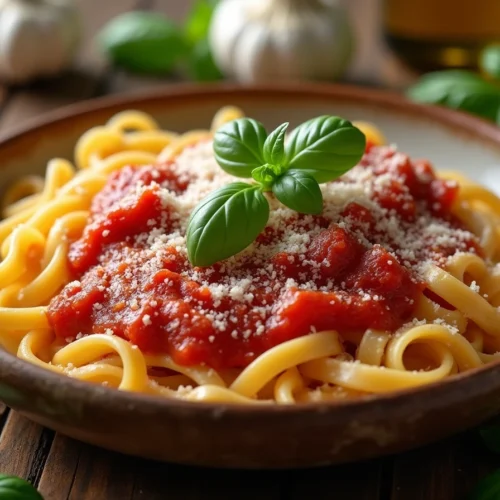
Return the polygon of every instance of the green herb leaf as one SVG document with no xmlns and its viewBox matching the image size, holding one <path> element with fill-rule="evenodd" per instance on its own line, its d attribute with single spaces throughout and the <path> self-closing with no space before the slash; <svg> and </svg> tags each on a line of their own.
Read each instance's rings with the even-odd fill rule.
<svg viewBox="0 0 500 500">
<path fill-rule="evenodd" d="M 28 482 L 18 477 L 0 474 L 0 500 L 43 500 L 43 498 L 37 490 Z"/>
<path fill-rule="evenodd" d="M 430 73 L 425 75 L 413 86 L 406 93 L 412 99 L 422 103 L 443 105 L 453 109 L 465 111 L 493 121 L 497 120 L 500 108 L 500 89 L 490 82 L 486 81 L 476 74 L 471 72 L 459 70 L 451 70 Z"/>
<path fill-rule="evenodd" d="M 187 18 L 184 29 L 185 31 L 186 38 L 190 44 L 195 45 L 199 42 L 207 38 L 211 20 L 214 9 L 217 2 L 213 0 L 197 0 L 194 4 Z"/>
<path fill-rule="evenodd" d="M 247 178 L 251 176 L 252 170 L 266 163 L 263 157 L 263 147 L 267 137 L 267 133 L 263 125 L 255 120 L 247 118 L 242 118 L 229 122 L 218 129 L 214 136 L 213 146 L 216 160 L 223 170 L 234 176 Z"/>
<path fill-rule="evenodd" d="M 301 213 L 316 214 L 322 212 L 323 202 L 322 194 L 318 183 L 332 180 L 354 166 L 363 155 L 366 140 L 364 134 L 349 122 L 338 117 L 324 116 L 305 122 L 293 131 L 287 144 L 285 140 L 286 123 L 280 126 L 268 137 L 262 124 L 252 119 L 244 118 L 232 121 L 223 126 L 215 133 L 213 147 L 216 160 L 225 171 L 237 177 L 253 177 L 260 185 L 253 185 L 239 182 L 228 185 L 210 194 L 193 211 L 187 228 L 187 246 L 189 259 L 194 266 L 208 266 L 234 255 L 249 246 L 265 227 L 269 216 L 269 205 L 262 191 L 271 190 L 283 204 Z"/>
<path fill-rule="evenodd" d="M 318 183 L 328 182 L 338 177 L 358 163 L 364 152 L 366 140 L 364 134 L 347 120 L 338 117 L 328 116 L 322 116 L 303 123 L 291 132 L 285 147 L 286 154 L 285 163 L 289 169 L 304 169 L 314 177 Z"/>
<path fill-rule="evenodd" d="M 196 266 L 209 266 L 219 261 L 232 256 L 243 250 L 252 243 L 264 228 L 269 218 L 269 203 L 257 186 L 240 182 L 236 182 L 221 188 L 208 195 L 194 210 L 189 221 L 187 232 L 187 246 L 189 261 Z"/>
<path fill-rule="evenodd" d="M 276 165 L 282 165 L 285 155 L 285 145 L 284 147 L 286 129 L 290 123 L 286 122 L 281 125 L 274 130 L 267 138 L 264 144 L 263 151 L 264 158 L 268 163 Z"/>
<path fill-rule="evenodd" d="M 200 40 L 194 47 L 188 59 L 188 69 L 191 78 L 197 81 L 218 81 L 224 77 L 216 65 L 213 58 L 208 41 L 206 40 Z"/>
<path fill-rule="evenodd" d="M 474 489 L 467 498 L 469 500 L 496 500 L 500 499 L 500 469 L 491 474 L 479 482 Z"/>
<path fill-rule="evenodd" d="M 500 44 L 493 44 L 486 47 L 481 53 L 479 63 L 480 68 L 488 75 L 496 79 L 500 79 Z"/>
<path fill-rule="evenodd" d="M 323 208 L 323 197 L 318 183 L 312 175 L 304 171 L 298 170 L 290 170 L 277 179 L 272 186 L 272 190 L 279 201 L 288 207 L 300 213 L 309 214 L 320 214 Z"/>
<path fill-rule="evenodd" d="M 156 13 L 133 11 L 121 15 L 113 19 L 104 27 L 99 36 L 99 41 L 101 46 L 113 63 L 131 71 L 155 74 L 165 74 L 172 70 L 175 63 L 187 53 L 187 47 L 181 32 L 174 23 Z"/>
<path fill-rule="evenodd" d="M 271 186 L 275 181 L 277 177 L 284 173 L 284 168 L 280 166 L 276 165 L 269 164 L 265 164 L 264 166 L 258 167 L 252 171 L 251 175 L 253 179 L 257 181 L 261 185 L 264 190 L 270 190 Z"/>
<path fill-rule="evenodd" d="M 196 81 L 215 81 L 220 80 L 224 77 L 215 63 L 208 40 L 208 34 L 211 20 L 217 1 L 215 0 L 197 0 L 194 4 L 187 18 L 184 28 L 185 39 L 191 49 L 187 61 L 187 69 L 190 77 Z"/>
<path fill-rule="evenodd" d="M 447 70 L 443 71 L 431 72 L 424 75 L 412 86 L 407 91 L 407 95 L 411 98 L 420 102 L 439 104 L 443 104 L 446 100 L 451 90 L 458 85 L 463 84 L 464 86 L 470 83 L 480 83 L 483 81 L 480 76 L 475 73 L 463 70 Z"/>
</svg>

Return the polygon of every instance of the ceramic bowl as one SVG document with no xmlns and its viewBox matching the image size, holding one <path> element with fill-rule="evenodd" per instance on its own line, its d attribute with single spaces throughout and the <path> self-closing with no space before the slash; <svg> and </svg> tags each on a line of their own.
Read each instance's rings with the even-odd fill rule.
<svg viewBox="0 0 500 500">
<path fill-rule="evenodd" d="M 184 402 L 122 392 L 73 380 L 28 364 L 0 350 L 0 399 L 35 421 L 74 438 L 106 448 L 138 456 L 180 463 L 222 467 L 273 468 L 314 466 L 358 460 L 416 447 L 468 428 L 500 412 L 500 363 L 491 364 L 422 388 L 339 403 L 304 404 L 291 406 L 246 406 Z M 207 126 L 219 107 L 229 104 L 240 106 L 250 115 L 271 127 L 288 120 L 293 124 L 321 114 L 337 114 L 353 120 L 369 120 L 377 123 L 388 139 L 413 156 L 430 158 L 438 168 L 459 170 L 495 188 L 496 179 L 500 179 L 500 129 L 478 119 L 448 110 L 412 104 L 397 96 L 366 89 L 337 86 L 280 86 L 247 88 L 227 86 L 203 87 L 169 87 L 159 92 L 95 100 L 56 112 L 0 140 L 0 191 L 11 181 L 23 174 L 43 171 L 48 159 L 55 156 L 71 158 L 76 139 L 89 127 L 103 123 L 116 112 L 126 109 L 139 109 L 150 113 L 166 128 L 180 131 Z"/>
</svg>

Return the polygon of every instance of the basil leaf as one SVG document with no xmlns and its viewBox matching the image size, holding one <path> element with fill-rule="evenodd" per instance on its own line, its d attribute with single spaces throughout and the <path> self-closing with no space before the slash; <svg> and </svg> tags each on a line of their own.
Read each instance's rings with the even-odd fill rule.
<svg viewBox="0 0 500 500">
<path fill-rule="evenodd" d="M 188 68 L 191 78 L 197 81 L 215 81 L 220 80 L 224 77 L 215 63 L 207 40 L 202 40 L 194 46 L 188 60 Z"/>
<path fill-rule="evenodd" d="M 484 72 L 493 78 L 500 79 L 500 44 L 493 44 L 486 47 L 481 53 L 480 58 L 479 65 Z"/>
<path fill-rule="evenodd" d="M 484 80 L 478 75 L 471 72 L 455 70 L 428 73 L 406 92 L 411 99 L 422 103 L 443 105 L 450 108 L 468 112 L 489 120 L 496 121 L 500 110 L 500 89 L 493 84 Z"/>
<path fill-rule="evenodd" d="M 183 35 L 174 23 L 156 13 L 133 11 L 121 15 L 113 19 L 104 27 L 99 36 L 100 45 L 114 64 L 136 72 L 156 74 L 165 74 L 172 70 L 175 63 L 186 54 L 187 50 Z"/>
<path fill-rule="evenodd" d="M 286 154 L 285 163 L 289 169 L 305 169 L 314 176 L 317 182 L 321 183 L 330 181 L 338 177 L 357 164 L 364 153 L 366 140 L 364 134 L 347 120 L 331 116 L 322 116 L 303 123 L 291 132 L 285 147 Z"/>
<path fill-rule="evenodd" d="M 235 182 L 213 192 L 200 202 L 191 215 L 187 231 L 187 246 L 189 261 L 196 266 L 208 266 L 232 256 L 243 250 L 252 243 L 264 228 L 269 218 L 269 203 L 257 186 L 239 182 Z"/>
<path fill-rule="evenodd" d="M 192 7 L 184 26 L 185 36 L 190 44 L 195 45 L 199 42 L 207 38 L 211 20 L 216 3 L 215 1 L 205 0 L 197 0 Z"/>
<path fill-rule="evenodd" d="M 271 164 L 278 165 L 282 164 L 285 156 L 285 148 L 284 146 L 286 129 L 290 123 L 286 122 L 281 125 L 274 130 L 267 138 L 264 144 L 263 150 L 263 154 L 264 158 L 267 162 Z"/>
<path fill-rule="evenodd" d="M 288 207 L 298 212 L 306 214 L 320 214 L 323 208 L 323 197 L 318 183 L 312 175 L 306 172 L 298 170 L 290 170 L 275 181 L 272 187 L 273 192 L 279 201 Z"/>
<path fill-rule="evenodd" d="M 266 131 L 263 125 L 255 120 L 247 118 L 242 118 L 231 121 L 218 129 L 214 136 L 213 147 L 216 160 L 223 170 L 237 177 L 250 177 L 253 169 L 263 165 L 265 162 L 262 151 L 267 135 Z"/>
<path fill-rule="evenodd" d="M 0 474 L 0 500 L 43 500 L 43 498 L 37 490 L 28 482 L 18 477 Z"/>
<path fill-rule="evenodd" d="M 184 32 L 187 43 L 190 46 L 191 50 L 186 62 L 189 76 L 196 81 L 214 81 L 221 80 L 223 76 L 216 64 L 214 60 L 208 40 L 208 34 L 211 20 L 217 1 L 215 0 L 197 0 L 194 4 L 187 18 L 184 28 Z"/>
<path fill-rule="evenodd" d="M 270 188 L 277 178 L 284 172 L 284 168 L 280 166 L 271 164 L 266 164 L 253 170 L 251 174 L 252 178 L 258 182 L 266 190 Z"/>
<path fill-rule="evenodd" d="M 454 87 L 458 84 L 462 83 L 466 86 L 468 82 L 482 82 L 481 77 L 475 73 L 463 70 L 449 70 L 445 71 L 430 72 L 424 75 L 412 86 L 407 91 L 407 95 L 416 101 L 434 104 L 441 104 L 445 102 L 450 91 Z"/>
<path fill-rule="evenodd" d="M 492 474 L 481 480 L 476 486 L 467 498 L 469 500 L 498 500 L 500 497 L 500 470 L 497 470 Z"/>
</svg>

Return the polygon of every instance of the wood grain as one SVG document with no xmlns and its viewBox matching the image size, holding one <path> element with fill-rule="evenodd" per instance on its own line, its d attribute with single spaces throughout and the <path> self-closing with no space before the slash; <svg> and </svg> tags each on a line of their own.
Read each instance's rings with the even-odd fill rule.
<svg viewBox="0 0 500 500">
<path fill-rule="evenodd" d="M 464 499 L 478 481 L 497 468 L 499 463 L 498 457 L 487 450 L 476 431 L 472 431 L 464 435 L 458 436 L 442 442 L 398 456 L 395 460 L 393 481 L 392 500 L 433 500 L 448 499 L 459 500 Z"/>
<path fill-rule="evenodd" d="M 335 492 L 335 500 L 378 500 L 382 485 L 383 461 L 379 460 L 352 465 L 324 468 L 298 472 L 290 475 L 287 485 L 286 497 L 295 500 L 310 498 L 317 500 L 328 500 L 332 498 L 332 492 Z"/>
<path fill-rule="evenodd" d="M 45 463 L 45 460 L 53 438 L 53 432 L 43 428 L 42 426 L 33 423 L 24 417 L 15 412 L 10 412 L 8 416 L 2 433 L 0 437 L 0 470 L 2 473 L 18 475 L 26 478 L 35 484 L 37 483 Z"/>
<path fill-rule="evenodd" d="M 1 109 L 7 98 L 8 92 L 8 90 L 6 86 L 0 84 L 0 109 Z"/>
<path fill-rule="evenodd" d="M 274 471 L 250 471 L 209 469 L 169 465 L 146 461 L 141 463 L 136 475 L 133 500 L 162 500 L 166 498 L 170 500 L 212 500 L 236 498 L 240 500 L 253 500 L 257 498 L 261 500 L 276 500 L 280 498 L 280 483 L 286 473 Z"/>
<path fill-rule="evenodd" d="M 40 479 L 39 486 L 39 490 L 46 499 L 57 500 L 66 500 L 70 494 L 79 464 L 80 455 L 83 444 L 60 435 L 56 435 L 54 439 L 46 460 L 45 466 Z"/>
<path fill-rule="evenodd" d="M 133 458 L 102 450 L 86 445 L 81 445 L 80 455 L 74 481 L 69 494 L 69 500 L 78 500 L 85 498 L 98 500 L 117 499 L 129 499 L 132 497 L 134 485 L 135 461 Z"/>
</svg>

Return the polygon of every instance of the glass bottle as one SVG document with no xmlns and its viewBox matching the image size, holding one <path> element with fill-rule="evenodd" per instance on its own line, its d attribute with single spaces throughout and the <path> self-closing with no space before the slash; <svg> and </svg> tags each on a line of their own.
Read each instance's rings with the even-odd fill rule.
<svg viewBox="0 0 500 500">
<path fill-rule="evenodd" d="M 414 68 L 425 71 L 446 68 L 476 68 L 480 51 L 489 43 L 500 42 L 500 0 L 385 0 L 384 11 L 384 28 L 386 39 L 393 50 L 407 63 Z"/>
</svg>

